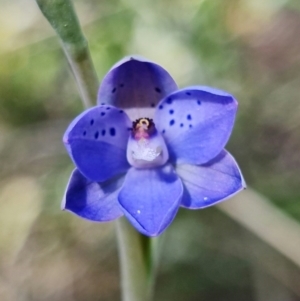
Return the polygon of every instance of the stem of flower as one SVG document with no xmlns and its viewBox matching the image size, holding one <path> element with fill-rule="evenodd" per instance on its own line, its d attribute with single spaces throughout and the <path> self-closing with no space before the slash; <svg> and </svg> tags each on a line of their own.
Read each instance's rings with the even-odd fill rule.
<svg viewBox="0 0 300 301">
<path fill-rule="evenodd" d="M 71 0 L 36 0 L 37 3 L 41 11 L 54 29 L 61 40 L 64 51 L 67 57 L 77 83 L 85 107 L 90 107 L 95 103 L 99 83 L 97 77 L 91 58 L 87 42 L 81 30 L 80 25 L 75 12 Z"/>
<path fill-rule="evenodd" d="M 122 296 L 122 301 L 151 301 L 153 296 L 154 277 L 156 266 L 155 262 L 157 257 L 151 255 L 156 254 L 153 249 L 157 250 L 156 246 L 157 238 L 151 238 L 142 235 L 133 228 L 127 220 L 123 217 L 116 222 L 117 226 L 117 233 L 119 248 L 119 252 L 121 276 Z"/>
</svg>

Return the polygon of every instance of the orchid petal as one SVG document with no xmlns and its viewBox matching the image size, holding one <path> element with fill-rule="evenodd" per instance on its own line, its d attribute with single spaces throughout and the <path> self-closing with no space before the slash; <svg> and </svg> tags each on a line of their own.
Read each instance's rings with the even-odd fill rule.
<svg viewBox="0 0 300 301">
<path fill-rule="evenodd" d="M 235 160 L 228 152 L 224 150 L 215 158 L 209 162 L 203 165 L 190 165 L 186 164 L 176 166 L 176 172 L 181 178 L 185 186 L 185 190 L 181 205 L 184 207 L 191 209 L 197 209 L 210 206 L 227 199 L 246 187 L 242 174 Z"/>
<path fill-rule="evenodd" d="M 147 139 L 140 139 L 138 140 L 131 136 L 128 141 L 127 152 L 127 159 L 131 166 L 138 168 L 151 168 L 164 165 L 168 159 L 168 151 L 164 140 L 162 136 L 157 132 L 153 135 L 152 135 Z"/>
<path fill-rule="evenodd" d="M 62 203 L 62 210 L 67 210 L 83 218 L 93 221 L 104 222 L 116 219 L 123 215 L 117 200 L 117 196 L 122 183 L 124 179 L 124 177 L 100 183 L 93 182 L 87 179 L 76 169 L 75 169 L 72 174 L 68 183 L 64 199 Z"/>
<path fill-rule="evenodd" d="M 126 150 L 129 134 L 129 130 L 131 123 L 126 113 L 112 106 L 104 105 L 88 109 L 80 115 L 71 123 L 66 132 L 63 139 L 70 156 L 79 170 L 84 176 L 93 181 L 98 182 L 104 181 L 116 175 L 126 171 L 129 167 L 126 157 Z"/>
<path fill-rule="evenodd" d="M 237 109 L 237 101 L 229 94 L 223 91 L 207 87 L 192 87 L 180 90 L 172 94 L 160 102 L 155 113 L 154 121 L 157 129 L 163 134 L 169 149 L 170 159 L 178 163 L 201 164 L 205 163 L 217 156 L 225 146 L 231 133 L 233 126 Z"/>
<path fill-rule="evenodd" d="M 108 103 L 121 108 L 124 108 L 132 120 L 144 117 L 153 117 L 154 113 L 154 108 L 161 99 L 177 89 L 177 85 L 167 71 L 158 65 L 144 59 L 130 56 L 124 59 L 115 65 L 108 73 L 103 80 L 98 93 L 98 103 Z"/>
<path fill-rule="evenodd" d="M 154 169 L 139 169 L 131 168 L 128 172 L 118 198 L 119 202 L 123 209 L 125 215 L 137 230 L 148 236 L 157 236 L 167 228 L 174 218 L 179 207 L 183 190 L 182 183 L 174 171 L 171 165 L 166 166 Z"/>
</svg>

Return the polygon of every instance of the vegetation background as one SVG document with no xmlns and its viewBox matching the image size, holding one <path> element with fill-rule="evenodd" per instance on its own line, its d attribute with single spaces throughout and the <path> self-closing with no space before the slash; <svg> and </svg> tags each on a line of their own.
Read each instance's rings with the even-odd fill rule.
<svg viewBox="0 0 300 301">
<path fill-rule="evenodd" d="M 158 274 L 155 301 L 197 301 L 201 300 L 234 301 L 300 301 L 300 293 L 300 101 L 300 1 L 293 0 L 75 0 L 74 4 L 88 41 L 95 66 L 100 80 L 116 61 L 129 54 L 140 54 L 160 64 L 170 72 L 180 87 L 197 84 L 213 86 L 229 91 L 239 100 L 239 110 L 235 128 L 227 148 L 238 161 L 248 185 L 261 194 L 246 192 L 223 205 L 197 211 L 181 210 L 164 237 L 165 242 Z M 0 0 L 0 301 L 106 301 L 119 300 L 119 278 L 117 250 L 113 223 L 103 224 L 90 223 L 60 210 L 60 204 L 69 175 L 73 167 L 61 142 L 61 137 L 70 121 L 83 109 L 75 82 L 57 37 L 32 0 Z"/>
</svg>

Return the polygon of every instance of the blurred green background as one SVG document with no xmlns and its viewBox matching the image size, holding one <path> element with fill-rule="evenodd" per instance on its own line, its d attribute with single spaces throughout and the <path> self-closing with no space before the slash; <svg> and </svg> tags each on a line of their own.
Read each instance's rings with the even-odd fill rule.
<svg viewBox="0 0 300 301">
<path fill-rule="evenodd" d="M 197 84 L 214 86 L 231 92 L 239 101 L 239 110 L 235 128 L 227 147 L 239 163 L 247 183 L 252 188 L 219 206 L 197 211 L 180 210 L 179 214 L 164 236 L 164 242 L 154 301 L 300 301 L 300 5 L 299 0 L 123 0 L 76 0 L 74 4 L 88 41 L 96 70 L 100 79 L 116 61 L 129 54 L 140 54 L 160 64 L 170 72 L 180 87 Z M 120 300 L 117 248 L 113 223 L 105 224 L 88 223 L 60 210 L 60 204 L 69 175 L 73 167 L 61 143 L 61 138 L 68 123 L 83 109 L 75 82 L 58 39 L 33 0 L 0 0 L 0 281 L 0 301 L 103 301 Z"/>
</svg>

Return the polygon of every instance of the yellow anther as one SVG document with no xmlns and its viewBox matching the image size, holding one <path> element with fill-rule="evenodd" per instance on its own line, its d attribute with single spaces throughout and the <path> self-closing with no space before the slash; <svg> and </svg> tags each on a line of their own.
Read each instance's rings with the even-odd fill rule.
<svg viewBox="0 0 300 301">
<path fill-rule="evenodd" d="M 150 123 L 148 122 L 150 121 L 144 118 L 143 118 L 139 120 L 137 127 L 146 127 L 146 130 L 148 128 Z"/>
</svg>

